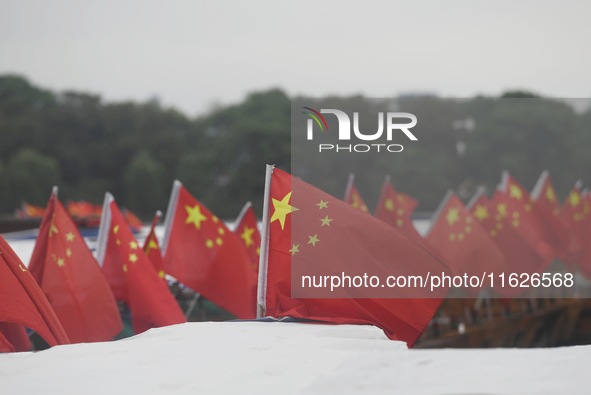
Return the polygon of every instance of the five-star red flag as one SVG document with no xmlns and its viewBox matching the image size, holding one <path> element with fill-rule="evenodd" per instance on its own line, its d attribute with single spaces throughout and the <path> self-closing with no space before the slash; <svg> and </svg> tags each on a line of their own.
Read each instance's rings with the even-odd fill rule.
<svg viewBox="0 0 591 395">
<path fill-rule="evenodd" d="M 144 241 L 143 250 L 161 279 L 162 278 L 165 282 L 165 274 L 162 255 L 160 246 L 157 237 L 155 233 L 155 229 L 161 217 L 162 213 L 159 211 L 157 211 L 152 222 L 148 235 Z"/>
<path fill-rule="evenodd" d="M 357 188 L 354 184 L 354 174 L 350 174 L 344 197 L 344 201 L 348 203 L 352 206 L 364 212 L 369 212 L 368 207 L 361 196 L 361 195 Z"/>
<path fill-rule="evenodd" d="M 424 240 L 414 227 L 412 219 L 412 214 L 418 204 L 415 199 L 403 193 L 397 192 L 393 188 L 389 177 L 386 177 L 382 189 L 375 211 L 375 217 L 397 228 L 402 232 L 414 240 L 420 243 L 424 242 Z"/>
<path fill-rule="evenodd" d="M 123 292 L 124 300 L 130 308 L 133 327 L 136 334 L 155 327 L 159 327 L 187 322 L 184 315 L 175 299 L 166 285 L 158 275 L 156 271 L 140 247 L 112 196 L 107 192 L 105 199 L 99 232 L 98 251 L 99 261 L 104 268 L 110 268 L 111 272 L 118 272 L 123 278 L 124 287 Z"/>
<path fill-rule="evenodd" d="M 501 252 L 487 233 L 470 214 L 458 197 L 450 191 L 442 201 L 434 216 L 430 230 L 426 238 L 432 248 L 437 251 L 453 271 L 454 275 L 464 276 L 464 274 L 481 277 L 486 274 L 504 272 L 505 262 Z"/>
<path fill-rule="evenodd" d="M 51 346 L 70 343 L 67 334 L 42 290 L 6 241 L 0 235 L 0 302 L 0 321 L 22 325 L 35 331 Z"/>
<path fill-rule="evenodd" d="M 257 219 L 253 208 L 251 202 L 247 202 L 235 222 L 234 233 L 238 235 L 242 240 L 243 244 L 247 251 L 251 262 L 251 265 L 255 273 L 258 274 L 260 251 L 260 243 L 261 239 L 258 227 Z"/>
<path fill-rule="evenodd" d="M 102 341 L 112 340 L 122 329 L 122 324 L 114 297 L 95 259 L 68 213 L 57 197 L 55 190 L 50 197 L 34 248 L 29 266 L 29 270 L 46 295 L 72 343 Z"/>
<path fill-rule="evenodd" d="M 496 204 L 504 204 L 508 213 L 513 216 L 518 216 L 519 224 L 518 228 L 524 237 L 529 240 L 530 244 L 536 245 L 536 250 L 545 257 L 547 264 L 550 264 L 554 258 L 558 256 L 560 252 L 557 246 L 555 247 L 550 239 L 546 226 L 542 221 L 535 208 L 534 203 L 527 190 L 505 171 L 502 176 L 502 181 L 493 198 Z"/>
<path fill-rule="evenodd" d="M 467 206 L 472 216 L 488 233 L 503 255 L 506 267 L 512 273 L 538 273 L 545 264 L 544 257 L 538 254 L 535 248 L 517 229 L 520 225 L 519 216 L 509 211 L 503 203 L 495 203 L 489 199 L 480 191 Z M 495 281 L 492 288 L 503 297 L 512 297 L 524 292 L 526 288 L 501 286 L 500 281 Z"/>
<path fill-rule="evenodd" d="M 541 228 L 544 233 L 544 238 L 555 252 L 555 256 L 562 256 L 567 248 L 569 241 L 568 230 L 560 215 L 560 205 L 548 171 L 544 171 L 540 176 L 532 191 L 531 196 L 533 203 L 533 210 L 537 215 L 541 223 Z"/>
<path fill-rule="evenodd" d="M 580 188 L 580 183 L 577 183 L 569 194 L 561 209 L 561 218 L 567 226 L 569 234 L 569 243 L 564 254 L 563 259 L 570 265 L 576 265 L 586 276 L 591 277 L 591 203 L 586 199 Z"/>
<path fill-rule="evenodd" d="M 401 340 L 412 346 L 430 321 L 442 299 L 396 298 L 403 289 L 379 287 L 370 289 L 343 287 L 330 296 L 330 288 L 307 288 L 301 286 L 303 275 L 341 274 L 352 276 L 367 274 L 378 276 L 385 282 L 386 275 L 402 275 L 450 272 L 447 267 L 421 246 L 402 235 L 399 231 L 379 220 L 280 170 L 268 166 L 267 173 L 272 172 L 266 187 L 266 196 L 268 207 L 263 223 L 268 227 L 268 245 L 262 251 L 265 265 L 261 265 L 258 303 L 262 313 L 274 317 L 289 317 L 322 321 L 341 324 L 369 324 L 378 326 L 383 329 L 389 338 Z M 432 296 L 429 292 L 407 289 L 408 293 L 418 297 Z M 381 296 L 377 299 L 367 293 L 376 291 Z"/>
<path fill-rule="evenodd" d="M 214 303 L 239 318 L 246 319 L 254 318 L 256 314 L 256 275 L 251 266 L 251 262 L 239 236 L 230 231 L 222 221 L 199 202 L 179 182 L 175 181 L 168 209 L 164 242 L 164 265 L 166 272 Z"/>
</svg>

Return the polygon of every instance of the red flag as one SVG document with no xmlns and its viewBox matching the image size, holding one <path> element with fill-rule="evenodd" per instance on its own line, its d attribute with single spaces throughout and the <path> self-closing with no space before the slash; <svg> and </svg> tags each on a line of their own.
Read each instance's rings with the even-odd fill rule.
<svg viewBox="0 0 591 395">
<path fill-rule="evenodd" d="M 354 184 L 354 175 L 350 174 L 348 182 L 345 193 L 344 201 L 348 203 L 352 206 L 359 209 L 364 212 L 369 212 L 368 208 L 355 185 Z"/>
<path fill-rule="evenodd" d="M 122 329 L 122 324 L 114 297 L 95 259 L 78 230 L 54 191 L 49 200 L 29 265 L 29 270 L 44 292 L 61 322 L 72 343 L 112 340 Z"/>
<path fill-rule="evenodd" d="M 0 332 L 0 353 L 5 353 L 12 352 L 16 351 L 14 347 L 9 340 L 5 337 L 1 331 Z"/>
<path fill-rule="evenodd" d="M 268 226 L 268 249 L 264 250 L 267 266 L 260 269 L 259 304 L 267 316 L 310 319 L 342 324 L 370 324 L 380 326 L 391 339 L 400 339 L 412 346 L 428 324 L 440 304 L 442 299 L 362 298 L 340 297 L 360 293 L 344 288 L 339 291 L 337 298 L 292 297 L 292 293 L 305 291 L 299 285 L 300 271 L 314 273 L 316 268 L 338 271 L 352 269 L 347 274 L 354 275 L 362 263 L 364 270 L 373 274 L 389 273 L 393 275 L 425 272 L 429 270 L 433 273 L 449 272 L 448 268 L 422 247 L 402 235 L 399 231 L 370 215 L 354 209 L 349 205 L 278 169 L 268 166 L 266 197 L 268 206 L 263 226 Z M 393 295 L 397 290 L 379 287 L 374 289 L 384 295 Z"/>
<path fill-rule="evenodd" d="M 25 326 L 35 331 L 51 346 L 70 343 L 69 339 L 60 322 L 40 287 L 5 240 L 0 235 L 0 301 L 0 321 L 13 323 Z"/>
<path fill-rule="evenodd" d="M 165 274 L 162 255 L 158 239 L 155 233 L 155 229 L 161 217 L 162 213 L 159 211 L 157 211 L 153 220 L 147 237 L 144 242 L 143 248 L 144 252 L 158 274 L 160 278 L 165 279 Z"/>
<path fill-rule="evenodd" d="M 519 222 L 517 218 L 513 217 L 512 213 L 508 213 L 506 207 L 501 203 L 496 203 L 489 200 L 483 193 L 478 193 L 468 205 L 469 211 L 479 224 L 487 231 L 489 235 L 496 244 L 503 255 L 506 267 L 511 273 L 527 273 L 531 274 L 540 272 L 540 268 L 545 265 L 545 261 L 544 257 L 538 254 L 535 248 L 518 230 Z M 493 284 L 493 289 L 499 294 L 504 297 L 513 297 L 527 289 L 526 288 L 514 287 L 508 287 L 507 284 L 503 284 L 495 277 Z"/>
<path fill-rule="evenodd" d="M 255 273 L 258 274 L 260 250 L 260 242 L 261 240 L 256 216 L 253 208 L 251 202 L 247 202 L 243 208 L 236 221 L 234 229 L 234 233 L 238 235 L 242 240 L 243 244 L 247 251 L 250 259 L 251 265 Z"/>
<path fill-rule="evenodd" d="M 256 314 L 256 276 L 252 269 L 250 260 L 240 238 L 228 229 L 224 223 L 191 195 L 179 182 L 175 180 L 167 214 L 164 248 L 164 265 L 166 272 L 205 297 L 237 317 L 245 319 L 254 318 Z"/>
<path fill-rule="evenodd" d="M 184 315 L 167 286 L 161 279 L 137 242 L 111 194 L 106 193 L 99 233 L 98 250 L 99 262 L 105 267 L 118 267 L 124 283 L 123 301 L 127 302 L 131 313 L 133 327 L 136 334 L 155 327 L 159 327 L 187 322 Z"/>
<path fill-rule="evenodd" d="M 15 351 L 19 352 L 30 351 L 32 347 L 31 343 L 24 327 L 24 326 L 17 324 L 5 322 L 0 322 L 0 352 L 10 352 Z M 10 344 L 11 350 L 3 350 L 2 344 L 2 337 L 6 343 Z"/>
<path fill-rule="evenodd" d="M 591 277 L 591 246 L 591 202 L 585 197 L 580 188 L 580 183 L 577 183 L 569 194 L 561 209 L 561 217 L 566 225 L 569 233 L 569 243 L 564 256 L 564 260 L 571 265 L 577 265 L 586 276 Z"/>
<path fill-rule="evenodd" d="M 500 215 L 509 215 L 517 221 L 518 225 L 517 227 L 524 237 L 528 239 L 532 245 L 536 245 L 537 252 L 546 258 L 546 266 L 550 264 L 555 257 L 559 255 L 559 251 L 554 250 L 550 242 L 544 225 L 534 207 L 534 204 L 527 190 L 505 171 L 502 177 L 502 181 L 493 198 L 496 204 L 501 204 L 505 211 Z M 542 270 L 546 267 L 539 268 Z"/>
<path fill-rule="evenodd" d="M 412 214 L 418 203 L 414 198 L 402 193 L 396 192 L 392 186 L 389 177 L 386 177 L 382 189 L 379 200 L 376 207 L 375 213 L 375 217 L 397 228 L 403 233 L 420 243 L 424 243 L 424 240 L 417 231 L 413 224 L 412 218 Z"/>
<path fill-rule="evenodd" d="M 555 251 L 555 257 L 563 255 L 569 243 L 569 237 L 567 227 L 560 215 L 560 205 L 556 195 L 555 190 L 550 179 L 548 171 L 544 171 L 540 176 L 532 191 L 531 197 L 533 201 L 533 211 L 537 213 L 539 219 L 544 238 Z"/>
<path fill-rule="evenodd" d="M 481 277 L 486 273 L 501 273 L 505 267 L 504 259 L 502 254 L 483 228 L 473 218 L 458 197 L 450 191 L 442 201 L 434 216 L 430 230 L 426 238 L 429 243 L 440 255 L 452 270 L 454 274 L 462 276 L 465 272 L 471 276 Z"/>
</svg>

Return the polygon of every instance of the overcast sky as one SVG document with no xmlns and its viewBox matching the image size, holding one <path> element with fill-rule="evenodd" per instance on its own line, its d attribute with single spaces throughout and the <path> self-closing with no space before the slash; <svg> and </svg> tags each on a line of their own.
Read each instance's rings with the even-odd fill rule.
<svg viewBox="0 0 591 395">
<path fill-rule="evenodd" d="M 142 100 L 158 97 L 164 105 L 175 106 L 189 115 L 203 113 L 215 103 L 231 103 L 240 100 L 248 92 L 279 86 L 291 94 L 321 95 L 362 93 L 368 96 L 383 97 L 412 92 L 436 93 L 442 96 L 465 97 L 479 93 L 496 94 L 510 88 L 525 88 L 553 97 L 589 97 L 591 93 L 591 21 L 591 1 L 442 1 L 343 1 L 176 1 L 116 0 L 85 1 L 69 0 L 0 0 L 0 73 L 20 73 L 40 86 L 57 90 L 74 89 L 95 93 L 110 101 L 127 99 Z"/>
</svg>

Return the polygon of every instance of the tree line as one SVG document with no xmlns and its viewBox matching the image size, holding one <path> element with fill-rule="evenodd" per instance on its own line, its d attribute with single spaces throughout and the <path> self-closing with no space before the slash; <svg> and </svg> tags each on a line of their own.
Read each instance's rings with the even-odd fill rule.
<svg viewBox="0 0 591 395">
<path fill-rule="evenodd" d="M 173 180 L 178 179 L 199 199 L 220 216 L 233 219 L 247 200 L 251 200 L 260 213 L 264 184 L 264 165 L 269 162 L 287 170 L 291 170 L 291 107 L 323 102 L 303 97 L 290 97 L 280 89 L 251 93 L 240 103 L 216 108 L 199 117 L 191 118 L 173 108 L 165 108 L 157 101 L 108 103 L 99 96 L 82 92 L 54 92 L 34 85 L 20 75 L 2 75 L 0 81 L 0 213 L 12 213 L 24 201 L 39 205 L 46 203 L 53 185 L 59 185 L 61 200 L 85 200 L 101 204 L 105 191 L 111 191 L 120 203 L 147 219 L 158 209 L 165 210 Z M 492 191 L 503 169 L 509 170 L 529 189 L 543 170 L 549 169 L 560 197 L 564 197 L 578 178 L 588 182 L 591 171 L 591 110 L 577 111 L 573 106 L 561 100 L 538 97 L 527 92 L 508 92 L 502 97 L 476 97 L 464 100 L 454 100 L 425 96 L 399 98 L 400 110 L 421 114 L 417 131 L 421 143 L 405 147 L 404 153 L 384 159 L 376 156 L 382 169 L 389 173 L 396 188 L 417 198 L 421 204 L 419 210 L 432 211 L 448 188 L 456 189 L 466 200 L 480 185 Z M 342 196 L 346 182 L 345 174 L 314 167 L 306 181 L 330 180 L 326 189 L 337 196 Z M 362 174 L 356 181 L 370 204 L 376 201 L 384 171 L 377 174 Z M 334 98 L 345 108 L 370 105 L 362 96 Z"/>
</svg>

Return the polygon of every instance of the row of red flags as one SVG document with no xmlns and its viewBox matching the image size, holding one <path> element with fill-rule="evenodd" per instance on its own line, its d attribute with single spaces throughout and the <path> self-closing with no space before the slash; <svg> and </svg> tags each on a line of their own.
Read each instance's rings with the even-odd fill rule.
<svg viewBox="0 0 591 395">
<path fill-rule="evenodd" d="M 498 190 L 490 199 L 479 193 L 466 208 L 454 194 L 448 194 L 438 209 L 429 233 L 424 239 L 413 226 L 412 213 L 418 202 L 409 196 L 395 191 L 387 179 L 374 216 L 365 213 L 367 206 L 352 183 L 347 189 L 346 203 L 280 170 L 269 167 L 262 244 L 253 207 L 244 207 L 233 232 L 179 183 L 175 182 L 169 205 L 161 249 L 155 233 L 155 219 L 143 247 L 139 245 L 112 196 L 107 194 L 102 211 L 96 260 L 54 192 L 48 203 L 28 271 L 3 239 L 0 245 L 0 299 L 5 301 L 0 306 L 0 350 L 30 350 L 24 327 L 35 330 L 49 345 L 110 340 L 123 328 L 116 301 L 125 302 L 130 309 L 134 331 L 139 334 L 149 328 L 185 322 L 185 317 L 167 286 L 164 275 L 168 274 L 239 318 L 252 319 L 259 315 L 308 319 L 336 323 L 373 324 L 381 327 L 390 338 L 404 340 L 411 346 L 425 329 L 441 302 L 441 298 L 293 298 L 291 291 L 291 267 L 299 262 L 328 262 L 338 265 L 362 261 L 368 271 L 405 272 L 409 265 L 436 273 L 472 273 L 507 269 L 510 262 L 512 271 L 541 272 L 556 257 L 577 265 L 583 271 L 591 266 L 588 238 L 591 233 L 590 195 L 575 187 L 564 205 L 560 207 L 548 176 L 543 175 L 531 195 L 507 174 Z M 292 216 L 298 223 L 298 228 L 292 228 Z"/>
</svg>

